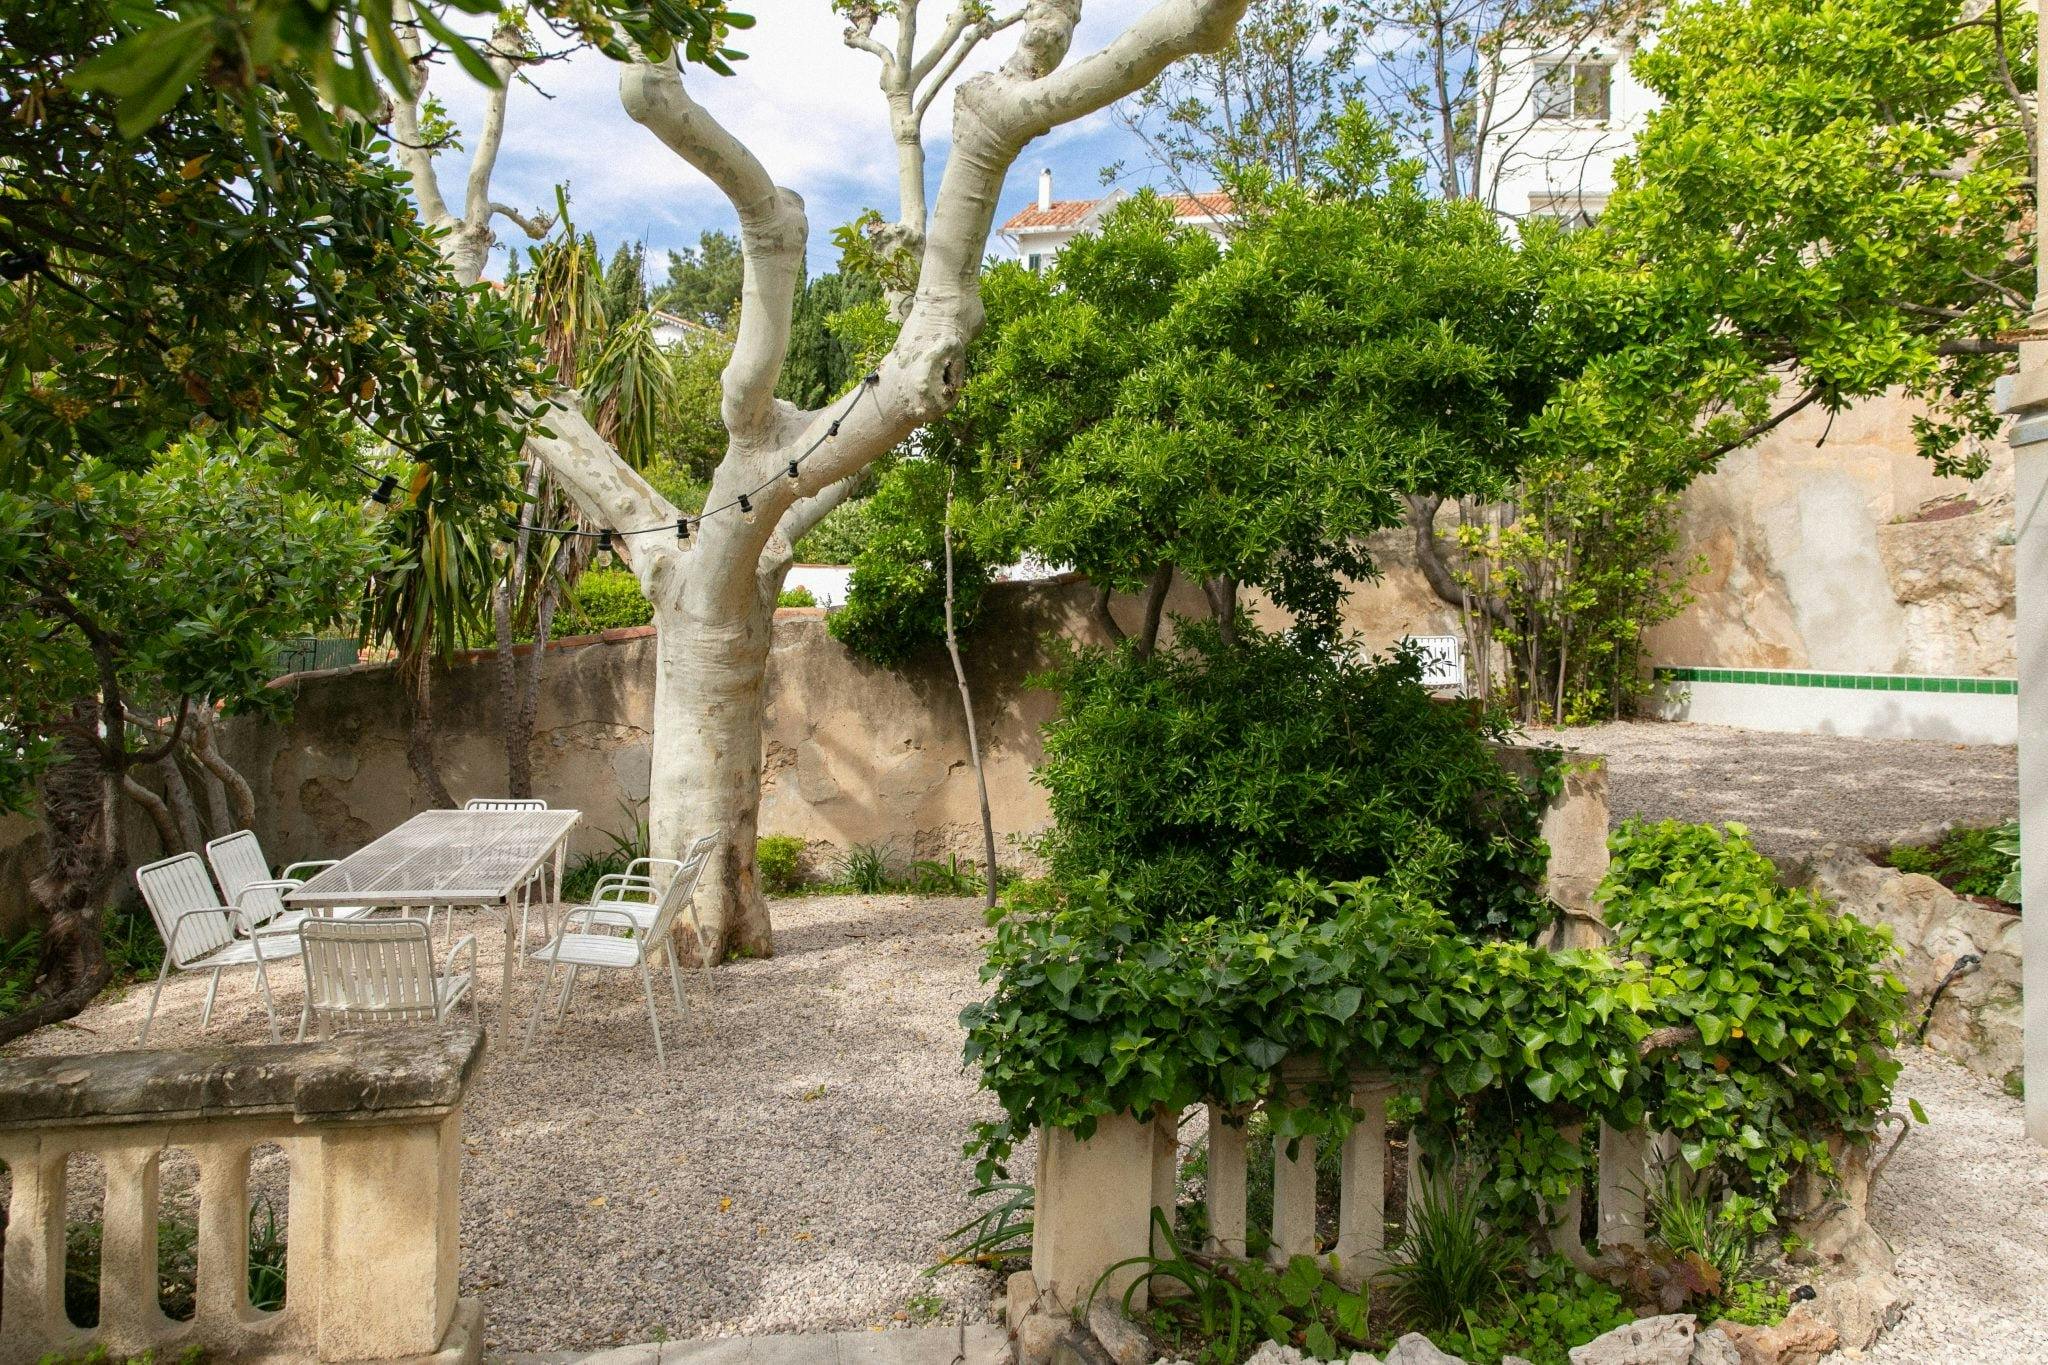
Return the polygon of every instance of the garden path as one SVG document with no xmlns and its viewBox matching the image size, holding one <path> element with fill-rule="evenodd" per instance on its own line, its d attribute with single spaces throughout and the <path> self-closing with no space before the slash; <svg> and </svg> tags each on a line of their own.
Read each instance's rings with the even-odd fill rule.
<svg viewBox="0 0 2048 1365">
<path fill-rule="evenodd" d="M 1734 819 L 1748 825 L 1759 848 L 1776 859 L 1796 858 L 1827 842 L 1886 843 L 1940 821 L 1991 825 L 2013 817 L 2018 809 L 2016 750 L 2009 746 L 1772 733 L 1690 724 L 1623 722 L 1564 732 L 1536 731 L 1533 738 L 1608 756 L 1611 809 L 1616 821 L 1633 814 L 1719 823 Z"/>
</svg>

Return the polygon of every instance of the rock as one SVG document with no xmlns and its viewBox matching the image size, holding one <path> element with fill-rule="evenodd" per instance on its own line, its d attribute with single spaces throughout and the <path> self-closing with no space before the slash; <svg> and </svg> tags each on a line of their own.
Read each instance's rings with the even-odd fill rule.
<svg viewBox="0 0 2048 1365">
<path fill-rule="evenodd" d="M 1029 1268 L 1013 1272 L 1008 1278 L 1005 1286 L 1007 1293 L 1006 1322 L 1014 1331 L 1032 1311 L 1037 1302 L 1038 1290 L 1034 1274 Z"/>
<path fill-rule="evenodd" d="M 1840 1336 L 1835 1329 L 1812 1313 L 1809 1303 L 1798 1303 L 1776 1327 L 1759 1327 L 1724 1321 L 1716 1326 L 1736 1348 L 1741 1365 L 1816 1365 L 1820 1358 L 1836 1346 Z"/>
<path fill-rule="evenodd" d="M 1463 1359 L 1445 1353 L 1423 1334 L 1411 1332 L 1401 1337 L 1384 1358 L 1384 1365 L 1464 1365 Z"/>
<path fill-rule="evenodd" d="M 1810 1304 L 1797 1305 L 1798 1310 L 1807 1311 L 1838 1333 L 1841 1347 L 1859 1350 L 1870 1348 L 1880 1333 L 1894 1325 L 1911 1302 L 1898 1278 L 1885 1270 L 1841 1278 L 1832 1278 L 1816 1286 L 1816 1295 Z"/>
<path fill-rule="evenodd" d="M 1720 1327 L 1716 1326 L 1700 1332 L 1696 1338 L 1689 1365 L 1742 1365 L 1740 1353 L 1734 1343 Z"/>
<path fill-rule="evenodd" d="M 1584 1345 L 1570 1349 L 1569 1356 L 1572 1365 L 1690 1365 L 1697 1335 L 1697 1320 L 1692 1314 L 1670 1314 L 1644 1318 L 1615 1329 Z"/>
<path fill-rule="evenodd" d="M 1054 1343 L 1049 1365 L 1111 1365 L 1110 1361 L 1093 1337 L 1075 1327 L 1071 1327 Z"/>
<path fill-rule="evenodd" d="M 1056 1348 L 1074 1334 L 1072 1320 L 1063 1314 L 1033 1311 L 1011 1327 L 1016 1344 L 1018 1365 L 1050 1365 Z"/>
<path fill-rule="evenodd" d="M 1098 1298 L 1090 1306 L 1087 1317 L 1088 1328 L 1097 1343 L 1115 1365 L 1149 1365 L 1159 1357 L 1148 1335 L 1126 1317 L 1108 1299 Z"/>
</svg>

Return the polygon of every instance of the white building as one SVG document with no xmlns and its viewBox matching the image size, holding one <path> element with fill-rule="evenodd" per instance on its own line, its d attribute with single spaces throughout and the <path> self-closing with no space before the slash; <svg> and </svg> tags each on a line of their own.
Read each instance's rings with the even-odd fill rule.
<svg viewBox="0 0 2048 1365">
<path fill-rule="evenodd" d="M 1591 36 L 1549 45 L 1517 44 L 1504 49 L 1480 177 L 1480 197 L 1502 214 L 1515 219 L 1552 218 L 1582 227 L 1601 215 L 1614 188 L 1614 161 L 1631 150 L 1634 139 L 1658 104 L 1656 96 L 1633 78 L 1629 65 L 1638 40 Z"/>
<path fill-rule="evenodd" d="M 719 335 L 715 329 L 701 322 L 660 309 L 652 309 L 654 340 L 663 347 L 692 346 Z"/>
<path fill-rule="evenodd" d="M 1035 271 L 1043 270 L 1062 247 L 1077 236 L 1096 232 L 1109 212 L 1131 195 L 1118 188 L 1099 198 L 1054 200 L 1052 189 L 1052 174 L 1049 168 L 1040 172 L 1037 203 L 1015 214 L 998 229 L 1019 260 Z M 1229 196 L 1219 191 L 1203 194 L 1173 194 L 1160 196 L 1172 209 L 1176 225 L 1199 227 L 1222 241 L 1227 235 L 1232 206 Z"/>
</svg>

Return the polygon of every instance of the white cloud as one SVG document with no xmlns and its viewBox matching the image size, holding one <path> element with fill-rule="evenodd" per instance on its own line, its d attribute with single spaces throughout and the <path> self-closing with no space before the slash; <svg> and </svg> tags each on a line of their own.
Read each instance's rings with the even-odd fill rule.
<svg viewBox="0 0 2048 1365">
<path fill-rule="evenodd" d="M 693 94 L 757 154 L 774 178 L 803 196 L 811 213 L 813 269 L 830 268 L 830 229 L 868 206 L 893 207 L 895 164 L 873 58 L 843 45 L 843 21 L 817 0 L 795 5 L 753 5 L 759 23 L 736 40 L 749 55 L 729 78 L 694 69 L 686 76 Z M 655 253 L 692 242 L 700 229 L 732 226 L 731 209 L 703 178 L 624 114 L 617 98 L 617 67 L 587 50 L 530 72 L 535 88 L 514 88 L 492 194 L 500 202 L 551 208 L 556 183 L 568 184 L 576 221 L 608 243 L 645 236 Z M 1096 193 L 1098 166 L 1134 154 L 1128 137 L 1105 110 L 1054 132 L 1025 150 L 1007 184 L 1004 205 L 1027 203 L 1040 165 L 1052 164 L 1063 197 Z M 1090 0 L 1076 36 L 1076 53 L 1099 47 L 1145 7 L 1144 0 Z M 482 108 L 482 91 L 454 69 L 436 72 L 436 90 L 461 128 L 474 129 Z M 935 173 L 949 142 L 950 102 L 941 98 L 929 114 L 925 136 Z M 973 55 L 968 70 L 988 69 L 1007 55 L 1013 40 L 1005 33 Z M 454 196 L 467 158 L 443 158 L 444 187 Z"/>
</svg>

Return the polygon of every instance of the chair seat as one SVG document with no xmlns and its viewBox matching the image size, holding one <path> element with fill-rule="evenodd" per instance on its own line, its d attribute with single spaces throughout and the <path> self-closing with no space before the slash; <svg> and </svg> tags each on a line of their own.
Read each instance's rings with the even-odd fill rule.
<svg viewBox="0 0 2048 1365">
<path fill-rule="evenodd" d="M 300 924 L 310 919 L 321 918 L 343 921 L 354 921 L 370 915 L 378 907 L 366 906 L 324 907 L 320 910 L 286 910 L 258 926 L 258 934 L 294 933 Z"/>
<path fill-rule="evenodd" d="M 239 939 L 185 965 L 185 970 L 201 970 L 256 963 L 259 951 L 263 961 L 269 962 L 298 957 L 299 949 L 296 937 L 290 934 L 264 932 L 254 939 Z"/>
<path fill-rule="evenodd" d="M 549 944 L 528 954 L 531 961 L 578 966 L 633 966 L 640 960 L 638 940 L 615 935 L 576 933 L 565 933 Z"/>
</svg>

